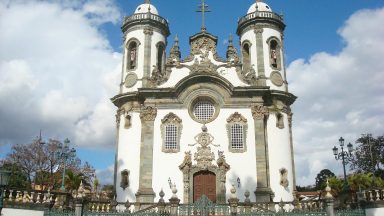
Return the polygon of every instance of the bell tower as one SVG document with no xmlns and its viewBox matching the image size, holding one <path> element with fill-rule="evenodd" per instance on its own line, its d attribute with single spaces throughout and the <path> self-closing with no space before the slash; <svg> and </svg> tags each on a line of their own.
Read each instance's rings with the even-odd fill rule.
<svg viewBox="0 0 384 216">
<path fill-rule="evenodd" d="M 241 49 L 242 65 L 244 73 L 250 74 L 254 74 L 254 83 L 259 86 L 269 86 L 273 89 L 287 91 L 287 85 L 284 65 L 283 44 L 283 32 L 285 28 L 282 15 L 279 15 L 273 12 L 270 6 L 260 0 L 257 0 L 256 3 L 252 4 L 246 15 L 239 20 L 238 23 L 237 33 L 240 37 Z"/>
<path fill-rule="evenodd" d="M 122 72 L 120 93 L 137 90 L 137 88 L 149 87 L 151 75 L 153 73 L 161 73 L 165 68 L 165 50 L 167 43 L 167 38 L 170 34 L 169 28 L 167 20 L 160 16 L 156 8 L 151 4 L 149 0 L 145 0 L 143 4 L 139 5 L 136 9 L 133 15 L 125 17 L 121 28 L 124 34 L 124 56 Z"/>
</svg>

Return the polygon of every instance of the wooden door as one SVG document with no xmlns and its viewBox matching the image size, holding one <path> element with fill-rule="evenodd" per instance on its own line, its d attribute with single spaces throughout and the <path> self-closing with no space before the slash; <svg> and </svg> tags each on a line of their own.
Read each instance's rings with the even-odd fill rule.
<svg viewBox="0 0 384 216">
<path fill-rule="evenodd" d="M 195 174 L 194 173 L 193 182 L 193 202 L 197 201 L 203 194 L 207 196 L 212 202 L 216 202 L 216 177 L 214 173 L 207 171 L 201 171 Z"/>
</svg>

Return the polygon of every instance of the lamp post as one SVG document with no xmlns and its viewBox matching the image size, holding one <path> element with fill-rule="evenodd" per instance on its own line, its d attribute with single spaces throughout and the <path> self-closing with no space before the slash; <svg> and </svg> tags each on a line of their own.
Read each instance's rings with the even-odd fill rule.
<svg viewBox="0 0 384 216">
<path fill-rule="evenodd" d="M 333 149 L 332 149 L 336 160 L 342 160 L 343 169 L 344 173 L 344 183 L 343 190 L 346 191 L 347 191 L 349 187 L 348 184 L 346 176 L 346 170 L 345 166 L 347 163 L 347 161 L 345 160 L 352 158 L 353 145 L 350 142 L 347 146 L 347 150 L 344 149 L 344 140 L 341 136 L 340 138 L 339 140 L 339 144 L 341 148 L 341 152 L 338 152 L 338 149 L 335 145 Z"/>
<path fill-rule="evenodd" d="M 11 173 L 10 171 L 3 170 L 5 169 L 0 169 L 0 216 L 2 211 L 3 205 L 3 200 L 5 196 L 5 188 L 8 184 Z"/>
<path fill-rule="evenodd" d="M 70 142 L 68 138 L 64 140 L 64 145 L 63 145 L 60 143 L 57 150 L 56 155 L 59 160 L 62 160 L 63 166 L 62 182 L 60 190 L 65 192 L 65 188 L 64 184 L 66 167 L 67 163 L 74 159 L 76 155 L 76 151 L 74 148 L 70 149 L 69 148 L 69 144 Z"/>
</svg>

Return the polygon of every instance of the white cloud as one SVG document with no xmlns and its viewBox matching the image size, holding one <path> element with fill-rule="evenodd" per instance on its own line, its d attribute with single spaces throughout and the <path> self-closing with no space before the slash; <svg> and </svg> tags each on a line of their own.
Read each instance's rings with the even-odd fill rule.
<svg viewBox="0 0 384 216">
<path fill-rule="evenodd" d="M 104 169 L 96 170 L 96 175 L 101 185 L 112 184 L 113 184 L 113 180 L 114 174 L 113 176 L 114 170 L 114 165 L 112 165 Z"/>
<path fill-rule="evenodd" d="M 303 185 L 314 184 L 316 175 L 324 168 L 328 168 L 336 174 L 342 173 L 342 166 L 340 162 L 336 162 L 332 154 L 331 148 L 338 143 L 338 137 L 343 136 L 347 142 L 353 143 L 360 134 L 370 132 L 377 135 L 383 134 L 384 123 L 384 84 L 384 63 L 381 59 L 384 54 L 384 29 L 380 27 L 384 21 L 384 8 L 374 10 L 361 10 L 352 15 L 338 32 L 345 42 L 345 47 L 339 53 L 334 55 L 324 52 L 315 53 L 308 61 L 300 59 L 291 63 L 288 68 L 288 76 L 290 80 L 290 89 L 298 98 L 293 107 L 295 113 L 294 126 L 294 139 L 296 154 L 296 163 L 298 178 L 298 184 Z"/>
<path fill-rule="evenodd" d="M 99 28 L 102 23 L 116 23 L 120 16 L 119 10 L 113 1 L 100 0 L 90 1 L 74 1 L 70 0 L 52 1 L 33 1 L 19 0 L 17 1 L 0 1 L 0 80 L 2 84 L 0 88 L 0 144 L 29 142 L 42 129 L 44 134 L 50 137 L 61 139 L 69 137 L 74 144 L 82 146 L 104 146 L 113 145 L 114 124 L 113 117 L 114 107 L 108 99 L 118 91 L 119 67 L 121 55 L 113 51 L 104 35 Z M 83 136 L 93 137 L 88 140 Z"/>
</svg>

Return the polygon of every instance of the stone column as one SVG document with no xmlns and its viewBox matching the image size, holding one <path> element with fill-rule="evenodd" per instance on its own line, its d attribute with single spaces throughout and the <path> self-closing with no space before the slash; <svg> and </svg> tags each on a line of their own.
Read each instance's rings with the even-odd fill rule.
<svg viewBox="0 0 384 216">
<path fill-rule="evenodd" d="M 269 112 L 267 107 L 266 107 L 261 104 L 255 104 L 251 109 L 254 120 L 255 139 L 256 151 L 256 158 L 257 180 L 257 187 L 255 193 L 257 202 L 267 202 L 271 201 L 273 194 L 272 190 L 270 189 L 269 170 L 268 147 L 267 139 L 266 134 L 266 123 L 269 116 Z"/>
<path fill-rule="evenodd" d="M 139 183 L 139 188 L 136 194 L 136 201 L 142 203 L 142 202 L 149 203 L 153 203 L 154 201 L 155 194 L 152 187 L 153 167 L 153 160 L 154 126 L 154 121 L 157 115 L 157 109 L 153 107 L 149 106 L 142 109 L 140 115 L 142 125 L 141 130 L 140 160 Z"/>
<path fill-rule="evenodd" d="M 290 146 L 291 156 L 292 170 L 293 182 L 293 197 L 295 201 L 297 199 L 296 194 L 297 194 L 296 183 L 295 167 L 294 158 L 293 140 L 292 135 L 292 118 L 293 114 L 290 110 L 288 114 L 287 113 L 288 118 L 289 128 Z"/>
<path fill-rule="evenodd" d="M 116 120 L 116 139 L 115 154 L 114 171 L 113 193 L 116 195 L 117 193 L 117 180 L 118 164 L 118 160 L 119 142 L 119 136 L 120 126 L 121 116 L 124 112 L 124 109 L 120 108 L 119 110 L 118 108 L 116 115 L 115 114 Z"/>
<path fill-rule="evenodd" d="M 256 28 L 254 31 L 254 32 L 256 36 L 256 43 L 257 61 L 257 65 L 258 81 L 258 85 L 261 86 L 266 86 L 265 66 L 264 63 L 265 58 L 264 55 L 264 51 L 263 46 L 264 46 L 262 34 L 263 32 L 263 28 Z"/>
<path fill-rule="evenodd" d="M 145 37 L 144 46 L 144 63 L 143 74 L 142 83 L 143 87 L 148 87 L 149 85 L 149 81 L 148 83 L 151 73 L 151 56 L 152 40 L 153 30 L 151 27 L 147 26 L 144 30 Z"/>
<path fill-rule="evenodd" d="M 83 214 L 83 204 L 82 200 L 76 200 L 75 203 L 75 216 L 82 216 Z"/>
</svg>

